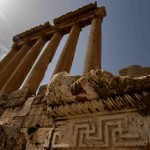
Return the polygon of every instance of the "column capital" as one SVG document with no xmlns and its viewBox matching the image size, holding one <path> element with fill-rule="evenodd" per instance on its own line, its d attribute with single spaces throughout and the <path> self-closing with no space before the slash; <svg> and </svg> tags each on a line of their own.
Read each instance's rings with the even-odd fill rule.
<svg viewBox="0 0 150 150">
<path fill-rule="evenodd" d="M 75 20 L 72 26 L 72 27 L 75 26 L 79 27 L 81 32 L 81 22 L 79 20 Z"/>
<path fill-rule="evenodd" d="M 63 30 L 60 28 L 55 27 L 54 32 L 55 30 L 54 34 L 57 33 L 59 33 L 62 37 L 64 35 Z"/>
<path fill-rule="evenodd" d="M 100 7 L 99 7 L 95 10 L 94 14 L 95 12 L 94 17 L 94 18 L 97 17 L 101 19 L 102 21 L 104 16 L 105 18 L 106 14 L 106 10 L 104 6 Z"/>
</svg>

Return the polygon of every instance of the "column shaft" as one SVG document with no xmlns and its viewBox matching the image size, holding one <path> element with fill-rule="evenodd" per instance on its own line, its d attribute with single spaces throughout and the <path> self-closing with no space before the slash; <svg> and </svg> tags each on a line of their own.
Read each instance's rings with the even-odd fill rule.
<svg viewBox="0 0 150 150">
<path fill-rule="evenodd" d="M 12 47 L 11 51 L 0 61 L 0 73 L 6 65 L 10 62 L 17 52 L 16 48 Z"/>
<path fill-rule="evenodd" d="M 1 93 L 4 93 L 2 94 L 7 95 L 16 90 L 20 87 L 24 80 L 26 76 L 32 67 L 32 66 L 34 63 L 39 54 L 43 47 L 45 43 L 45 42 L 41 37 L 34 45 L 24 58 L 19 65 L 15 70 L 14 72 L 4 86 Z"/>
<path fill-rule="evenodd" d="M 52 60 L 58 46 L 62 38 L 62 35 L 59 33 L 55 33 L 52 38 L 51 41 L 50 41 L 42 55 L 40 57 L 38 61 L 34 67 L 32 71 L 26 81 L 23 86 L 23 88 L 28 88 L 30 93 L 31 94 L 35 94 L 36 91 L 39 85 L 45 74 L 46 68 L 47 70 L 48 65 L 51 61 Z"/>
<path fill-rule="evenodd" d="M 66 43 L 63 49 L 58 61 L 54 71 L 53 75 L 59 72 L 66 71 L 66 72 L 70 72 L 70 71 L 72 64 L 73 60 L 76 47 L 78 39 L 80 32 L 80 26 L 78 24 L 74 24 L 72 28 Z"/>
<path fill-rule="evenodd" d="M 94 17 L 92 21 L 90 33 L 87 49 L 86 54 L 84 65 L 83 73 L 89 72 L 91 70 L 95 70 L 101 68 L 101 22 L 102 20 L 100 18 L 96 17 Z"/>
<path fill-rule="evenodd" d="M 26 53 L 27 53 L 31 46 L 27 45 L 29 44 L 24 44 L 23 46 L 18 52 L 6 66 L 0 73 L 0 91 L 4 85 L 7 81 L 13 72 L 20 63 L 23 58 L 24 56 L 25 58 Z"/>
</svg>

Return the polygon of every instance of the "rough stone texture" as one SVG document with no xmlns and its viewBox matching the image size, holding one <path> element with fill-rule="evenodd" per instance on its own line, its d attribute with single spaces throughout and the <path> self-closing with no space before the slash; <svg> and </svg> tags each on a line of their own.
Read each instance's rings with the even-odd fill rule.
<svg viewBox="0 0 150 150">
<path fill-rule="evenodd" d="M 6 123 L 23 131 L 27 142 L 26 150 L 39 150 L 52 148 L 55 149 L 59 148 L 70 149 L 85 149 L 98 150 L 99 148 L 104 149 L 123 149 L 127 150 L 130 149 L 134 150 L 141 149 L 149 149 L 149 139 L 150 123 L 149 112 L 150 100 L 149 102 L 150 95 L 149 91 L 150 83 L 150 76 L 139 77 L 137 78 L 115 76 L 108 72 L 101 70 L 92 71 L 82 76 L 70 76 L 68 73 L 64 72 L 57 74 L 51 79 L 46 92 L 46 98 L 42 91 L 40 95 L 38 95 L 25 99 L 27 91 L 12 93 L 9 97 L 7 103 L 18 101 L 24 94 L 24 102 L 20 105 L 17 104 L 6 107 L 1 106 L 0 122 Z M 29 135 L 27 131 L 31 128 L 36 128 L 36 130 Z M 101 136 L 99 131 L 103 131 Z"/>
<path fill-rule="evenodd" d="M 80 149 L 101 150 L 149 150 L 150 148 L 150 116 L 144 117 L 140 115 L 136 112 L 130 112 L 129 110 L 122 112 L 112 112 L 108 114 L 107 112 L 103 113 L 99 113 L 77 116 L 67 118 L 63 118 L 63 120 L 57 121 L 54 131 L 53 136 L 51 136 L 51 132 L 49 132 L 49 138 L 52 138 L 51 147 L 54 149 L 60 149 L 75 150 L 75 149 L 82 150 Z"/>
<path fill-rule="evenodd" d="M 143 76 L 150 75 L 150 67 L 143 67 L 136 65 L 131 65 L 133 66 L 129 66 L 126 68 L 125 68 L 119 70 L 119 75 L 122 76 L 129 76 L 134 77 Z"/>
<path fill-rule="evenodd" d="M 0 150 L 25 150 L 26 148 L 26 142 L 24 134 L 18 130 L 14 128 L 7 125 L 0 124 Z"/>
<path fill-rule="evenodd" d="M 29 94 L 28 89 L 21 89 L 13 92 L 8 96 L 4 99 L 4 98 L 5 97 L 0 95 L 0 109 L 1 107 L 3 108 L 7 108 L 20 106 L 24 104 Z"/>
<path fill-rule="evenodd" d="M 54 105 L 59 104 L 57 105 L 64 104 L 74 102 L 83 102 L 89 100 L 96 100 L 102 98 L 112 97 L 125 94 L 132 94 L 137 92 L 148 91 L 150 90 L 150 76 L 146 76 L 134 78 L 128 77 L 116 76 L 106 71 L 100 70 L 93 71 L 95 70 L 93 70 L 88 73 L 80 77 L 81 76 L 70 76 L 67 73 L 63 72 L 54 76 L 48 85 L 46 94 L 47 100 L 48 105 Z"/>
<path fill-rule="evenodd" d="M 35 96 L 27 98 L 24 104 L 24 105 L 15 106 L 7 108 L 5 107 L 0 110 L 1 112 L 0 117 L 0 121 L 4 123 L 4 124 L 8 124 L 12 127 L 22 130 L 22 132 L 24 132 L 27 143 L 26 150 L 42 150 L 43 144 L 44 146 L 45 139 L 47 135 L 46 133 L 48 133 L 50 129 L 53 124 L 53 119 L 48 117 L 47 112 L 47 110 L 45 98 L 42 97 L 44 96 L 39 95 L 37 96 L 35 98 Z M 36 129 L 35 131 L 30 134 L 28 134 L 28 130 L 31 128 Z M 12 99 L 14 97 L 13 95 Z"/>
<path fill-rule="evenodd" d="M 52 79 L 51 79 L 49 84 L 47 88 L 46 94 L 48 105 L 53 103 L 54 101 L 54 104 L 65 103 L 68 101 L 68 102 L 73 101 L 75 100 L 75 96 L 73 95 L 72 94 L 70 89 L 69 89 L 71 84 L 75 82 L 80 76 L 75 76 L 73 77 L 69 75 L 69 74 L 65 72 L 61 72 L 61 73 L 54 75 Z"/>
</svg>

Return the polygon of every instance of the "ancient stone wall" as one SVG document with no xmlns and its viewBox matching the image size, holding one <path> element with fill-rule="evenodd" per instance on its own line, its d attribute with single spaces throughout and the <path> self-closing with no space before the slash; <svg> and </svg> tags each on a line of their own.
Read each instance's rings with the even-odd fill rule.
<svg viewBox="0 0 150 150">
<path fill-rule="evenodd" d="M 16 128 L 24 133 L 27 141 L 26 150 L 33 150 L 37 149 L 41 150 L 45 141 L 46 136 L 49 131 L 52 124 L 52 122 L 50 118 L 48 118 L 47 113 L 47 107 L 43 97 L 39 96 L 35 97 L 30 97 L 26 99 L 26 101 L 23 105 L 10 107 L 10 106 L 7 108 L 1 107 L 1 112 L 0 121 L 4 123 L 2 124 L 8 124 L 11 126 Z M 21 150 L 23 149 L 18 149 Z"/>
<path fill-rule="evenodd" d="M 44 88 L 42 88 L 37 96 L 29 97 L 24 100 L 20 97 L 15 98 L 0 102 L 0 121 L 6 124 L 8 124 L 24 132 L 27 142 L 26 149 L 28 150 L 57 149 L 73 149 L 71 150 L 80 149 L 89 149 L 93 150 L 98 149 L 106 149 L 110 150 L 117 149 L 133 150 L 142 149 L 148 150 L 150 141 L 150 115 L 149 108 L 150 104 L 149 100 L 150 96 L 149 90 L 150 76 L 138 77 L 134 78 L 128 77 L 123 77 L 115 76 L 105 71 L 99 70 L 93 70 L 82 76 L 71 76 L 67 73 L 63 72 L 56 75 L 52 78 L 47 87 L 46 94 Z M 142 83 L 145 86 L 141 86 Z"/>
</svg>

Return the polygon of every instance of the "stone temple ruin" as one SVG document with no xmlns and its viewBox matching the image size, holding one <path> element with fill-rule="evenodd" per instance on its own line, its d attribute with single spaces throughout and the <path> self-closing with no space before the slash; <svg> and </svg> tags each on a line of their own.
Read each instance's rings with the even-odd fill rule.
<svg viewBox="0 0 150 150">
<path fill-rule="evenodd" d="M 141 73 L 137 75 L 134 69 L 137 71 L 137 66 L 121 70 L 119 77 L 101 69 L 101 24 L 106 14 L 105 7 L 97 7 L 97 3 L 88 5 L 66 14 L 58 18 L 54 19 L 54 23 L 53 27 L 48 21 L 43 25 L 38 26 L 24 32 L 13 37 L 14 43 L 9 53 L 0 63 L 0 138 L 2 142 L 0 144 L 0 149 L 15 150 L 28 149 L 26 150 L 60 149 L 77 150 L 84 149 L 97 150 L 101 149 L 108 150 L 129 150 L 150 149 L 150 92 L 150 82 L 149 69 L 147 68 L 146 75 Z M 78 76 L 72 76 L 69 74 L 73 60 L 78 39 L 81 29 L 91 24 L 90 33 L 83 70 L 83 74 Z M 42 86 L 37 95 L 35 94 L 44 75 L 48 65 L 52 60 L 56 50 L 64 34 L 69 34 L 68 38 L 60 56 L 52 76 L 47 86 Z M 33 68 L 28 77 L 27 76 L 32 66 L 40 53 L 46 42 L 49 42 L 47 46 Z"/>
</svg>

